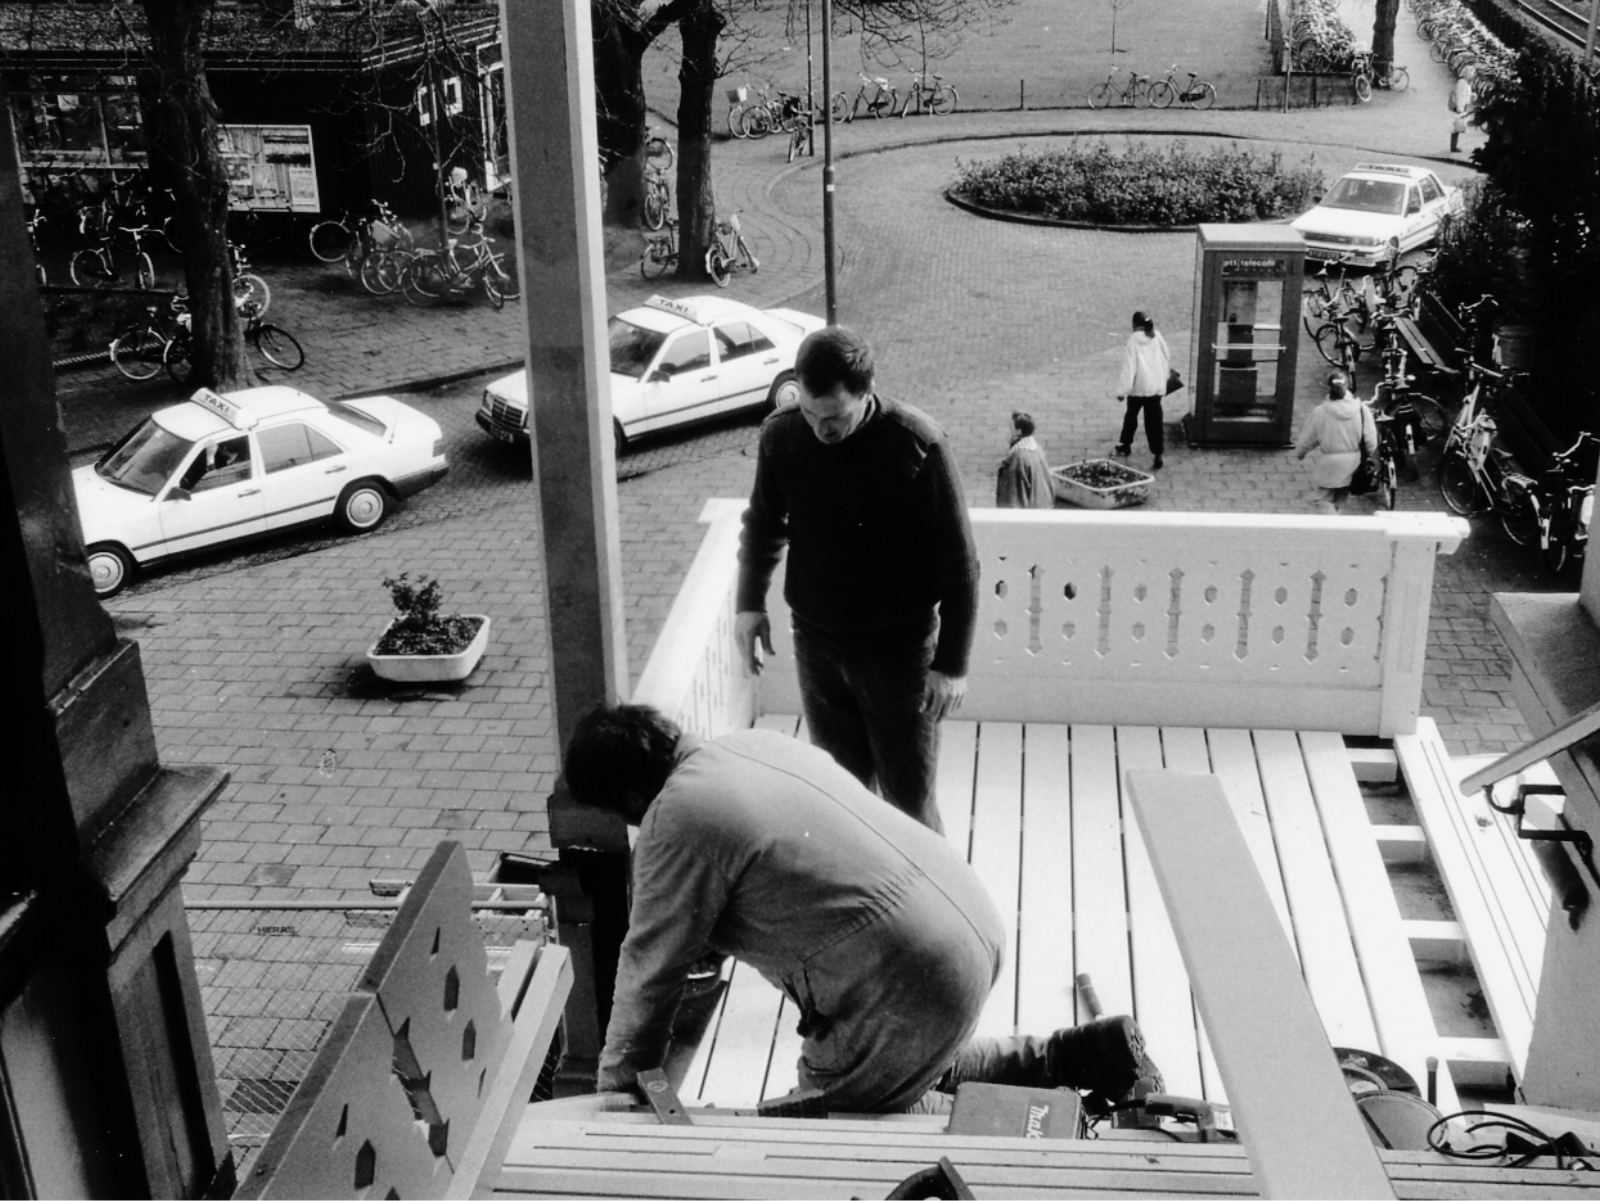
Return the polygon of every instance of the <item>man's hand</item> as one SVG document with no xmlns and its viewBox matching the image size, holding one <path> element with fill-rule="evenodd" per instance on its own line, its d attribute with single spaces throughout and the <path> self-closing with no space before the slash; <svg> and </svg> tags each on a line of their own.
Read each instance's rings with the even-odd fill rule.
<svg viewBox="0 0 1600 1201">
<path fill-rule="evenodd" d="M 960 706 L 967 687 L 966 677 L 950 676 L 937 671 L 929 670 L 925 686 L 922 707 L 923 713 L 930 713 L 936 722 L 952 715 Z"/>
<path fill-rule="evenodd" d="M 746 671 L 751 675 L 759 675 L 763 667 L 763 651 L 769 655 L 774 653 L 768 617 L 765 612 L 741 611 L 736 614 L 735 637 Z"/>
</svg>

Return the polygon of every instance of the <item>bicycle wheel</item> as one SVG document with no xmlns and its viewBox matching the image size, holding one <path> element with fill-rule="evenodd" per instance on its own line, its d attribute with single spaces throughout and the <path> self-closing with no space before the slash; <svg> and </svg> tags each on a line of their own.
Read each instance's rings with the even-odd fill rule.
<svg viewBox="0 0 1600 1201">
<path fill-rule="evenodd" d="M 144 252 L 139 252 L 135 257 L 133 263 L 135 270 L 135 283 L 138 288 L 148 291 L 153 289 L 155 285 L 155 270 L 149 254 Z"/>
<path fill-rule="evenodd" d="M 1419 445 L 1425 447 L 1436 446 L 1452 425 L 1452 418 L 1443 405 L 1432 397 L 1422 394 L 1411 394 L 1408 399 L 1415 413 L 1414 424 Z"/>
<path fill-rule="evenodd" d="M 257 349 L 268 362 L 288 371 L 297 370 L 304 362 L 304 352 L 297 340 L 286 331 L 274 325 L 264 324 L 259 327 L 254 343 Z"/>
<path fill-rule="evenodd" d="M 1398 469 L 1395 455 L 1392 446 L 1386 445 L 1380 448 L 1377 477 L 1376 501 L 1380 508 L 1392 511 L 1396 508 L 1398 492 Z"/>
<path fill-rule="evenodd" d="M 1436 63 L 1444 63 L 1452 48 L 1441 40 L 1434 40 L 1430 46 L 1429 51 L 1429 58 Z"/>
<path fill-rule="evenodd" d="M 329 263 L 337 262 L 345 257 L 352 240 L 352 232 L 340 221 L 324 221 L 313 226 L 309 235 L 309 245 L 314 256 L 321 261 Z"/>
<path fill-rule="evenodd" d="M 483 269 L 481 279 L 484 291 L 492 306 L 497 310 L 502 309 L 505 303 L 505 298 L 501 283 L 504 275 L 492 260 Z"/>
<path fill-rule="evenodd" d="M 1116 91 L 1108 82 L 1103 82 L 1092 87 L 1088 94 L 1088 105 L 1093 109 L 1105 109 L 1116 95 Z"/>
<path fill-rule="evenodd" d="M 516 262 L 509 257 L 501 256 L 495 260 L 499 272 L 497 284 L 507 302 L 521 299 L 520 274 Z"/>
<path fill-rule="evenodd" d="M 1152 107 L 1162 109 L 1169 108 L 1177 98 L 1177 89 L 1170 83 L 1163 80 L 1152 85 L 1149 94 L 1149 101 Z"/>
<path fill-rule="evenodd" d="M 1362 103 L 1370 102 L 1372 95 L 1372 85 L 1368 76 L 1363 73 L 1357 73 L 1354 78 L 1354 89 L 1357 100 Z"/>
<path fill-rule="evenodd" d="M 730 260 L 719 244 L 714 243 L 707 251 L 705 263 L 707 272 L 719 287 L 727 287 L 731 280 Z"/>
<path fill-rule="evenodd" d="M 1185 98 L 1191 109 L 1202 110 L 1209 109 L 1216 101 L 1216 90 L 1213 85 L 1208 82 L 1200 82 L 1185 94 Z"/>
<path fill-rule="evenodd" d="M 653 136 L 646 143 L 646 156 L 648 161 L 660 170 L 666 170 L 672 166 L 674 159 L 674 152 L 670 143 L 660 136 Z"/>
<path fill-rule="evenodd" d="M 1334 322 L 1326 322 L 1314 332 L 1313 339 L 1319 353 L 1332 366 L 1343 367 L 1344 363 L 1341 354 L 1339 325 Z"/>
<path fill-rule="evenodd" d="M 658 279 L 677 258 L 672 252 L 665 241 L 665 239 L 649 241 L 640 263 L 641 276 L 646 280 Z"/>
<path fill-rule="evenodd" d="M 655 231 L 660 230 L 665 225 L 666 207 L 664 199 L 659 190 L 653 185 L 647 185 L 641 214 L 642 222 L 645 228 Z"/>
<path fill-rule="evenodd" d="M 1545 565 L 1552 575 L 1559 577 L 1576 561 L 1572 513 L 1567 504 L 1561 503 L 1547 518 L 1547 525 L 1541 532 L 1543 543 L 1542 549 Z"/>
<path fill-rule="evenodd" d="M 955 111 L 959 102 L 958 92 L 954 86 L 941 85 L 935 93 L 930 103 L 930 111 L 935 115 L 949 115 Z"/>
<path fill-rule="evenodd" d="M 113 363 L 125 377 L 138 381 L 150 379 L 161 370 L 166 341 L 146 324 L 123 330 L 110 344 L 110 353 Z"/>
<path fill-rule="evenodd" d="M 190 355 L 191 347 L 191 339 L 187 334 L 183 334 L 166 343 L 163 353 L 163 362 L 170 377 L 179 384 L 186 384 L 191 376 L 193 367 Z"/>
<path fill-rule="evenodd" d="M 105 287 L 108 281 L 109 273 L 99 251 L 94 249 L 80 249 L 74 253 L 69 261 L 69 275 L 74 285 L 80 287 Z"/>
<path fill-rule="evenodd" d="M 450 284 L 451 274 L 436 254 L 412 260 L 402 275 L 401 290 L 404 297 L 410 304 L 426 307 L 439 303 Z"/>
<path fill-rule="evenodd" d="M 375 250 L 363 258 L 358 273 L 363 288 L 373 295 L 390 295 L 399 282 L 399 272 L 389 265 L 393 257 L 393 252 L 382 250 Z"/>
<path fill-rule="evenodd" d="M 233 290 L 236 307 L 241 307 L 248 302 L 256 304 L 257 316 L 265 314 L 271 302 L 271 291 L 265 280 L 251 272 L 235 276 L 233 283 Z"/>
<path fill-rule="evenodd" d="M 177 214 L 171 214 L 164 219 L 161 228 L 162 239 L 170 251 L 180 256 L 185 253 L 185 245 L 180 222 Z"/>
<path fill-rule="evenodd" d="M 848 119 L 850 102 L 848 95 L 842 91 L 834 94 L 830 101 L 829 109 L 832 121 L 836 124 L 841 123 Z"/>
<path fill-rule="evenodd" d="M 771 110 L 765 106 L 753 106 L 746 111 L 743 120 L 743 125 L 747 137 L 755 139 L 763 138 L 772 132 L 774 122 Z"/>
<path fill-rule="evenodd" d="M 472 215 L 467 206 L 459 200 L 452 198 L 446 204 L 446 228 L 449 233 L 458 235 L 466 232 L 472 221 Z"/>
<path fill-rule="evenodd" d="M 1410 81 L 1409 72 L 1403 67 L 1394 67 L 1391 71 L 1388 85 L 1391 91 L 1398 93 L 1403 92 L 1408 88 Z"/>
<path fill-rule="evenodd" d="M 1518 546 L 1528 546 L 1540 537 L 1541 526 L 1537 503 L 1533 491 L 1533 482 L 1522 476 L 1508 475 L 1504 482 L 1505 490 L 1504 503 L 1497 508 L 1502 527 L 1509 539 Z"/>
<path fill-rule="evenodd" d="M 1327 321 L 1327 307 L 1326 298 L 1319 286 L 1311 285 L 1304 291 L 1302 301 L 1302 319 L 1308 336 L 1314 337 L 1318 328 Z"/>
<path fill-rule="evenodd" d="M 1458 515 L 1471 517 L 1483 510 L 1483 495 L 1466 457 L 1465 445 L 1453 439 L 1446 444 L 1440 468 L 1440 488 L 1443 499 L 1449 508 Z"/>
<path fill-rule="evenodd" d="M 740 139 L 747 136 L 742 130 L 741 119 L 746 107 L 744 104 L 736 104 L 730 107 L 727 117 L 727 124 L 730 136 Z"/>
<path fill-rule="evenodd" d="M 797 154 L 803 151 L 807 140 L 806 128 L 798 123 L 788 141 L 787 154 L 787 162 L 792 164 Z"/>
</svg>

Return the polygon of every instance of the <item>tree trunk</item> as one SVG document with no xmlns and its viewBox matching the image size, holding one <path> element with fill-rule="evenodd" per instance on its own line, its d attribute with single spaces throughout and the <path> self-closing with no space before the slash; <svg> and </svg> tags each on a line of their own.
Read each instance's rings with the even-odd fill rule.
<svg viewBox="0 0 1600 1201">
<path fill-rule="evenodd" d="M 642 57 L 651 40 L 627 24 L 613 5 L 597 0 L 592 4 L 598 135 L 602 162 L 610 168 L 604 172 L 608 185 L 604 220 L 609 224 L 630 226 L 638 224 L 644 196 L 645 138 L 647 126 L 647 103 L 642 76 Z"/>
<path fill-rule="evenodd" d="M 1394 39 L 1400 0 L 1377 0 L 1372 40 L 1373 56 L 1374 62 L 1392 64 L 1394 60 Z"/>
<path fill-rule="evenodd" d="M 214 0 L 142 0 L 150 32 L 150 64 L 153 76 L 149 153 L 174 190 L 185 246 L 185 271 L 193 333 L 191 382 L 224 389 L 249 382 L 240 319 L 233 301 L 233 274 L 227 248 L 228 176 L 217 145 L 218 115 L 203 69 L 203 33 Z"/>
<path fill-rule="evenodd" d="M 717 41 L 726 22 L 712 0 L 703 0 L 678 21 L 684 51 L 679 73 L 680 91 L 678 114 L 678 194 L 680 251 L 676 279 L 699 282 L 708 278 L 704 260 L 712 239 L 715 208 L 711 174 L 712 109 L 717 78 Z"/>
</svg>

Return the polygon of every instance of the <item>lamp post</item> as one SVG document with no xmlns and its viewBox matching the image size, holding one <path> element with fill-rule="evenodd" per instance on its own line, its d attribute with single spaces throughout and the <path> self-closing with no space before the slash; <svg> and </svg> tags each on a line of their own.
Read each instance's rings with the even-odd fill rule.
<svg viewBox="0 0 1600 1201">
<path fill-rule="evenodd" d="M 833 155 L 833 122 L 830 103 L 825 102 L 832 95 L 831 54 L 831 14 L 832 0 L 821 0 L 822 26 L 824 116 L 823 221 L 824 231 L 826 319 L 829 326 L 837 325 L 837 302 L 836 295 L 834 205 L 835 183 Z"/>
</svg>

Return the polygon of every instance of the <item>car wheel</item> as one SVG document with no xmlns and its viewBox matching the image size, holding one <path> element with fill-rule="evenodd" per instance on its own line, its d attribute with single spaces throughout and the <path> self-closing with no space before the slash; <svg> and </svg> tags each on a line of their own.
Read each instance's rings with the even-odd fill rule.
<svg viewBox="0 0 1600 1201">
<path fill-rule="evenodd" d="M 346 531 L 352 533 L 364 533 L 377 529 L 386 518 L 390 505 L 389 497 L 382 484 L 374 480 L 360 480 L 346 487 L 339 497 L 335 512 L 336 521 Z"/>
<path fill-rule="evenodd" d="M 774 381 L 769 392 L 768 403 L 769 409 L 775 410 L 797 405 L 800 399 L 800 387 L 793 371 L 787 371 L 780 374 Z"/>
<path fill-rule="evenodd" d="M 96 595 L 103 599 L 108 599 L 123 590 L 132 579 L 136 571 L 136 565 L 130 554 L 122 547 L 111 543 L 101 543 L 87 548 L 87 563 Z"/>
</svg>

